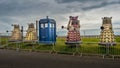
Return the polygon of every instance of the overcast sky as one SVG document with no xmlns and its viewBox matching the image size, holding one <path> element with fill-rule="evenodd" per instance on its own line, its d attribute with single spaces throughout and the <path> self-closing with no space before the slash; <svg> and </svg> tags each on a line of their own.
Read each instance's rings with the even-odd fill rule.
<svg viewBox="0 0 120 68">
<path fill-rule="evenodd" d="M 69 18 L 69 16 L 79 16 L 80 23 L 81 25 L 81 29 L 99 29 L 102 23 L 102 17 L 112 17 L 113 26 L 116 27 L 114 28 L 120 27 L 120 0 L 0 0 L 0 32 L 5 32 L 7 30 L 12 30 L 12 28 L 11 24 L 16 24 L 16 23 L 21 25 L 24 26 L 25 30 L 27 28 L 27 24 L 30 23 L 35 23 L 35 21 L 45 17 L 48 16 L 51 18 L 55 19 L 57 23 L 57 30 L 61 30 L 60 29 L 62 25 L 66 26 L 68 22 Z"/>
</svg>

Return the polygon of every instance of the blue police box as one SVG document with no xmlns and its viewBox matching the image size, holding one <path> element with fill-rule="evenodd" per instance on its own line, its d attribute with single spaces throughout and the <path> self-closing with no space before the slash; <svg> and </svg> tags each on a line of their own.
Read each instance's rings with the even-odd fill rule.
<svg viewBox="0 0 120 68">
<path fill-rule="evenodd" d="M 39 41 L 40 43 L 49 44 L 55 44 L 56 40 L 56 21 L 54 19 L 50 19 L 49 20 L 48 15 L 46 19 L 40 19 L 39 24 Z"/>
</svg>

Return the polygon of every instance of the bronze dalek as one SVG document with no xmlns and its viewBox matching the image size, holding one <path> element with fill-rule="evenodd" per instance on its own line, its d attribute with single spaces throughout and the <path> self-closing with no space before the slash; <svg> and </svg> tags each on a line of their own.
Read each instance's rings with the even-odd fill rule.
<svg viewBox="0 0 120 68">
<path fill-rule="evenodd" d="M 112 45 L 116 45 L 115 40 L 114 33 L 112 27 L 112 22 L 111 21 L 112 17 L 106 17 L 102 18 L 103 22 L 102 21 L 101 32 L 100 37 L 100 41 L 99 45 L 106 45 L 107 44 Z"/>
<path fill-rule="evenodd" d="M 25 41 L 33 41 L 37 40 L 37 35 L 36 30 L 33 23 L 29 23 L 31 24 L 28 24 L 28 28 L 24 42 Z"/>
<path fill-rule="evenodd" d="M 71 16 L 69 18 L 69 22 L 67 26 L 68 33 L 66 39 L 66 44 L 70 45 L 74 44 L 72 45 L 76 44 L 80 44 L 81 43 L 80 34 L 80 24 L 78 18 L 78 16 L 75 17 Z M 64 26 L 61 27 L 64 28 Z"/>
<path fill-rule="evenodd" d="M 12 34 L 9 41 L 21 41 L 22 39 L 22 35 L 19 25 L 15 24 L 11 25 L 15 27 L 14 28 L 12 32 Z"/>
</svg>

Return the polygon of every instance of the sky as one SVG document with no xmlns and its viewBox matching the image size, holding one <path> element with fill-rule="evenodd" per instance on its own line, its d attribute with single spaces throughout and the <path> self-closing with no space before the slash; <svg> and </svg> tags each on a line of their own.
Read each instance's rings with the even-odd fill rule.
<svg viewBox="0 0 120 68">
<path fill-rule="evenodd" d="M 112 17 L 112 23 L 114 28 L 119 28 L 120 26 L 120 0 L 0 0 L 0 33 L 5 32 L 8 30 L 10 31 L 14 28 L 10 25 L 15 24 L 19 24 L 20 26 L 24 26 L 24 30 L 26 30 L 28 25 L 28 23 L 35 23 L 37 19 L 38 20 L 39 20 L 43 18 L 46 18 L 46 16 L 49 16 L 49 18 L 55 19 L 57 24 L 57 30 L 59 34 L 59 31 L 66 31 L 65 29 L 61 29 L 61 27 L 62 25 L 67 26 L 67 24 L 69 20 L 69 16 L 78 16 L 80 21 L 81 28 L 80 28 L 81 30 L 92 29 L 100 29 L 100 27 L 102 24 L 102 17 Z M 117 31 L 119 31 L 118 29 Z M 117 34 L 119 34 L 118 32 Z"/>
</svg>

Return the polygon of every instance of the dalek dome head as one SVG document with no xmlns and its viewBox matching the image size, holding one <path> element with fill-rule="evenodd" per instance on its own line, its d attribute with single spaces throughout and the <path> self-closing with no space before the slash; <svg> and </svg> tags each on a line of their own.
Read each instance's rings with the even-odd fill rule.
<svg viewBox="0 0 120 68">
<path fill-rule="evenodd" d="M 103 17 L 102 20 L 103 20 L 103 24 L 111 24 L 111 21 L 112 17 Z"/>
<path fill-rule="evenodd" d="M 19 25 L 17 24 L 13 24 L 11 25 L 15 27 L 13 28 L 19 28 Z"/>
<path fill-rule="evenodd" d="M 34 23 L 30 23 L 29 25 L 28 23 L 29 28 L 34 28 Z"/>
<path fill-rule="evenodd" d="M 112 25 L 111 21 L 112 17 L 103 17 L 102 20 L 103 20 L 102 25 L 103 28 L 107 30 L 111 29 L 110 30 L 112 29 Z M 103 29 L 102 28 L 102 30 L 103 30 Z"/>
<path fill-rule="evenodd" d="M 77 20 L 78 18 L 78 16 L 69 16 L 70 20 Z"/>
<path fill-rule="evenodd" d="M 78 16 L 71 16 L 69 17 L 72 22 L 71 24 L 73 25 L 74 24 L 80 25 L 79 24 Z"/>
</svg>

